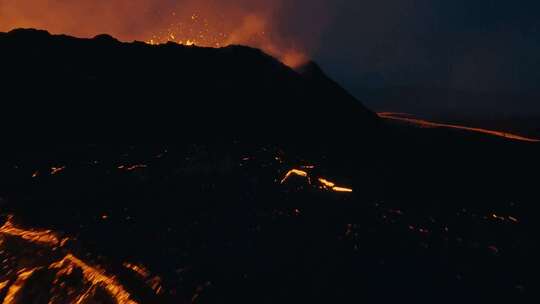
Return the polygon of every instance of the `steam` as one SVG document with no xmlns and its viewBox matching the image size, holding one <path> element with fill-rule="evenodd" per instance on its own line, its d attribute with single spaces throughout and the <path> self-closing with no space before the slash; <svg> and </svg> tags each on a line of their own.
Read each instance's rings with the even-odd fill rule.
<svg viewBox="0 0 540 304">
<path fill-rule="evenodd" d="M 287 42 L 286 38 L 281 39 L 278 37 L 272 37 L 271 27 L 266 20 L 256 15 L 247 15 L 241 25 L 241 26 L 235 29 L 228 38 L 226 44 L 247 44 L 264 50 L 268 53 L 278 58 L 288 66 L 295 67 L 299 66 L 308 60 L 305 49 L 295 47 L 291 42 Z"/>
<path fill-rule="evenodd" d="M 78 1 L 62 0 L 0 0 L 0 31 L 8 31 L 15 28 L 36 28 L 45 29 L 53 33 L 60 33 L 83 37 L 92 37 L 98 34 L 107 33 L 121 40 L 128 41 L 134 40 L 166 42 L 163 40 L 194 41 L 204 45 L 219 46 L 230 44 L 245 44 L 262 49 L 292 66 L 297 65 L 306 60 L 318 45 L 319 34 L 328 20 L 325 9 L 327 0 L 297 1 L 273 0 L 82 0 Z M 309 28 L 302 29 L 297 25 L 305 23 L 305 18 L 311 19 Z"/>
</svg>

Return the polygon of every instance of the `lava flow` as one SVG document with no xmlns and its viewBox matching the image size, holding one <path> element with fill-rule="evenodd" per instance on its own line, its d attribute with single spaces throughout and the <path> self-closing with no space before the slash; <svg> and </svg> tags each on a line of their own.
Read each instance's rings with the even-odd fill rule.
<svg viewBox="0 0 540 304">
<path fill-rule="evenodd" d="M 158 276 L 152 276 L 150 271 L 143 266 L 126 262 L 122 265 L 126 268 L 132 271 L 138 275 L 141 279 L 145 280 L 145 282 L 155 293 L 159 295 L 159 294 L 163 293 L 162 281 L 160 277 Z"/>
<path fill-rule="evenodd" d="M 90 265 L 67 250 L 64 245 L 69 238 L 62 238 L 50 230 L 23 229 L 13 224 L 12 217 L 8 217 L 8 219 L 0 229 L 0 257 L 2 261 L 2 271 L 0 275 L 0 298 L 3 291 L 6 291 L 2 303 L 9 304 L 26 303 L 29 296 L 36 297 L 36 292 L 49 299 L 48 303 L 91 303 L 95 300 L 108 298 L 115 303 L 124 304 L 138 304 L 115 276 L 108 275 L 105 270 Z M 156 292 L 161 290 L 159 276 L 151 281 L 157 285 L 153 288 Z M 53 277 L 52 281 L 47 280 L 46 277 Z M 144 274 L 151 275 L 146 269 Z"/>
<path fill-rule="evenodd" d="M 88 265 L 81 260 L 71 254 L 67 254 L 62 260 L 50 265 L 48 269 L 58 269 L 57 277 L 68 274 L 71 274 L 75 268 L 81 269 L 85 280 L 90 283 L 93 287 L 82 293 L 79 297 L 77 303 L 81 302 L 92 297 L 95 286 L 102 286 L 116 299 L 117 303 L 126 304 L 134 304 L 138 303 L 130 299 L 131 295 L 116 281 L 114 277 L 109 277 L 103 273 L 105 272 Z"/>
<path fill-rule="evenodd" d="M 50 230 L 45 230 L 41 231 L 37 230 L 27 230 L 16 227 L 12 222 L 12 218 L 11 215 L 8 219 L 0 229 L 0 234 L 20 237 L 32 243 L 36 243 L 46 245 L 53 247 L 62 247 L 69 238 L 60 238 L 54 233 Z"/>
<path fill-rule="evenodd" d="M 349 193 L 354 191 L 351 188 L 336 186 L 336 184 L 324 178 L 316 178 L 319 184 L 318 186 L 320 189 L 329 190 L 336 192 L 347 192 Z M 294 175 L 306 178 L 309 184 L 312 184 L 312 180 L 310 176 L 307 171 L 298 169 L 290 169 L 285 175 L 282 179 L 281 184 L 285 183 L 290 177 Z"/>
<path fill-rule="evenodd" d="M 382 118 L 410 123 L 421 127 L 428 128 L 447 128 L 456 129 L 479 133 L 520 141 L 531 142 L 540 142 L 540 139 L 530 138 L 506 132 L 502 131 L 498 131 L 480 128 L 470 127 L 458 125 L 442 123 L 438 123 L 425 120 L 421 119 L 414 118 L 411 114 L 404 113 L 386 112 L 381 112 L 377 115 Z"/>
</svg>

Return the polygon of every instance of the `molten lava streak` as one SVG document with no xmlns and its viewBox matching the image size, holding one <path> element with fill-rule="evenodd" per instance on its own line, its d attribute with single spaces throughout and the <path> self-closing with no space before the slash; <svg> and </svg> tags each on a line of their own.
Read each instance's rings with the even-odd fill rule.
<svg viewBox="0 0 540 304">
<path fill-rule="evenodd" d="M 3 226 L 0 229 L 0 234 L 3 234 L 20 237 L 32 243 L 37 243 L 54 247 L 62 247 L 69 238 L 60 238 L 54 233 L 50 230 L 41 230 L 43 231 L 35 230 L 27 230 L 16 227 L 14 225 L 12 222 L 12 217 L 10 216 Z"/>
<path fill-rule="evenodd" d="M 63 171 L 64 169 L 65 171 L 66 166 L 62 166 L 60 167 L 52 167 L 51 170 L 51 175 L 55 175 Z"/>
<path fill-rule="evenodd" d="M 497 131 L 479 128 L 469 127 L 465 126 L 442 123 L 431 122 L 426 120 L 413 118 L 411 114 L 402 113 L 386 112 L 377 113 L 379 117 L 386 119 L 401 121 L 413 124 L 421 127 L 430 128 L 447 128 L 456 129 L 474 132 L 491 135 L 508 139 L 527 142 L 540 142 L 540 139 L 530 138 L 506 132 L 501 131 Z"/>
<path fill-rule="evenodd" d="M 341 187 L 332 187 L 332 190 L 336 192 L 353 192 L 353 190 L 349 188 Z"/>
<path fill-rule="evenodd" d="M 324 178 L 319 178 L 316 180 L 320 183 L 320 188 L 328 190 L 331 190 L 335 192 L 347 192 L 349 193 L 354 191 L 350 188 L 336 186 L 336 184 Z M 311 178 L 307 171 L 298 169 L 290 169 L 285 175 L 281 181 L 281 184 L 285 183 L 292 175 L 303 177 L 307 179 L 309 184 L 311 184 Z"/>
<path fill-rule="evenodd" d="M 290 176 L 295 175 L 308 178 L 308 173 L 305 171 L 297 169 L 292 169 L 288 171 L 281 181 L 281 184 L 283 184 Z"/>
<path fill-rule="evenodd" d="M 55 277 L 51 291 L 59 290 L 59 293 L 52 293 L 50 303 L 84 303 L 91 302 L 98 289 L 104 290 L 116 304 L 138 304 L 132 298 L 131 294 L 112 276 L 107 275 L 104 270 L 91 266 L 65 249 L 64 245 L 68 238 L 61 238 L 50 230 L 23 229 L 14 225 L 11 215 L 0 229 L 0 254 L 6 254 L 6 250 L 10 249 L 7 244 L 6 238 L 13 238 L 23 240 L 21 245 L 26 252 L 32 248 L 30 244 L 37 245 L 38 251 L 28 257 L 22 256 L 20 249 L 14 249 L 15 255 L 11 257 L 26 260 L 23 268 L 18 269 L 20 263 L 8 264 L 13 258 L 7 258 L 3 260 L 5 270 L 0 275 L 0 294 L 4 289 L 8 288 L 2 303 L 7 304 L 21 303 L 26 285 L 31 284 L 30 279 L 38 272 L 49 272 Z M 76 270 L 82 274 L 81 279 L 83 281 L 74 285 L 83 287 L 68 287 L 63 279 L 73 274 Z M 66 254 L 60 259 L 54 259 L 58 254 L 62 254 L 62 251 Z M 30 291 L 36 286 L 29 286 Z M 31 267 L 27 264 L 37 264 Z M 47 247 L 54 251 L 48 251 Z M 62 250 L 55 250 L 61 248 Z"/>
<path fill-rule="evenodd" d="M 159 295 L 163 292 L 162 281 L 160 277 L 159 276 L 155 276 L 151 277 L 151 275 L 150 271 L 143 266 L 125 262 L 123 265 L 126 268 L 134 272 L 140 277 L 145 280 L 145 282 L 155 293 Z"/>
<path fill-rule="evenodd" d="M 23 269 L 17 273 L 17 278 L 15 282 L 11 285 L 4 299 L 3 304 L 12 304 L 16 303 L 15 299 L 19 291 L 24 285 L 26 281 L 35 271 L 39 269 L 40 268 L 34 268 L 32 269 Z"/>
<path fill-rule="evenodd" d="M 124 304 L 134 304 L 138 303 L 130 299 L 131 295 L 112 277 L 105 275 L 103 271 L 88 265 L 81 260 L 71 254 L 67 254 L 62 260 L 50 265 L 49 269 L 59 269 L 58 274 L 71 273 L 74 268 L 81 268 L 85 279 L 93 285 L 95 286 L 100 285 L 104 286 L 109 293 L 116 299 L 117 303 Z M 89 290 L 80 296 L 78 302 L 81 302 L 89 297 L 91 290 L 90 288 Z"/>
<path fill-rule="evenodd" d="M 124 267 L 133 271 L 143 278 L 147 278 L 150 276 L 150 272 L 143 266 L 138 265 L 126 262 L 126 263 L 123 264 Z"/>
</svg>

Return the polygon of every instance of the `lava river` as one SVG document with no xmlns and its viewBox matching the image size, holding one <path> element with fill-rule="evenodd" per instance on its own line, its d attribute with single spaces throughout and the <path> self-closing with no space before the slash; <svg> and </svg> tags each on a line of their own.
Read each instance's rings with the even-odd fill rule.
<svg viewBox="0 0 540 304">
<path fill-rule="evenodd" d="M 500 137 L 513 140 L 528 142 L 540 142 L 540 139 L 531 138 L 514 134 L 508 132 L 485 129 L 452 124 L 442 123 L 433 122 L 421 119 L 414 118 L 411 114 L 390 112 L 381 112 L 377 115 L 384 119 L 394 120 L 408 123 L 422 127 L 429 128 L 445 128 L 456 129 L 479 133 Z"/>
<path fill-rule="evenodd" d="M 41 302 L 53 304 L 77 303 L 106 303 L 135 304 L 139 303 L 115 275 L 110 275 L 108 271 L 97 266 L 92 266 L 75 255 L 66 248 L 66 243 L 72 239 L 60 236 L 51 230 L 43 230 L 27 229 L 16 226 L 10 216 L 0 228 L 0 259 L 2 264 L 0 274 L 0 301 L 4 304 L 33 303 Z M 161 289 L 157 277 L 152 277 L 145 271 L 143 280 L 147 278 L 150 285 L 157 295 Z M 141 269 L 142 267 L 137 267 L 127 264 L 129 269 Z"/>
</svg>

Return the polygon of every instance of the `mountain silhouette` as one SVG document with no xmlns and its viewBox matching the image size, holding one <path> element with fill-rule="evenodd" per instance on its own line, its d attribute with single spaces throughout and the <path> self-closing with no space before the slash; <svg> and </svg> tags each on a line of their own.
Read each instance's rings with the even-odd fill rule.
<svg viewBox="0 0 540 304">
<path fill-rule="evenodd" d="M 45 31 L 29 29 L 18 29 L 0 35 L 0 48 L 5 59 L 1 79 L 5 86 L 3 96 L 12 96 L 16 106 L 41 110 L 47 114 L 67 118 L 74 128 L 91 125 L 97 129 L 132 127 L 163 132 L 183 130 L 179 126 L 188 127 L 192 132 L 208 128 L 213 132 L 236 127 L 252 132 L 277 129 L 304 132 L 317 123 L 325 124 L 332 123 L 332 132 L 358 133 L 379 124 L 377 116 L 325 75 L 311 63 L 299 73 L 257 49 L 235 45 L 217 49 L 175 44 L 151 45 L 141 42 L 123 43 L 108 35 L 99 35 L 89 40 L 60 35 L 52 35 Z"/>
</svg>

